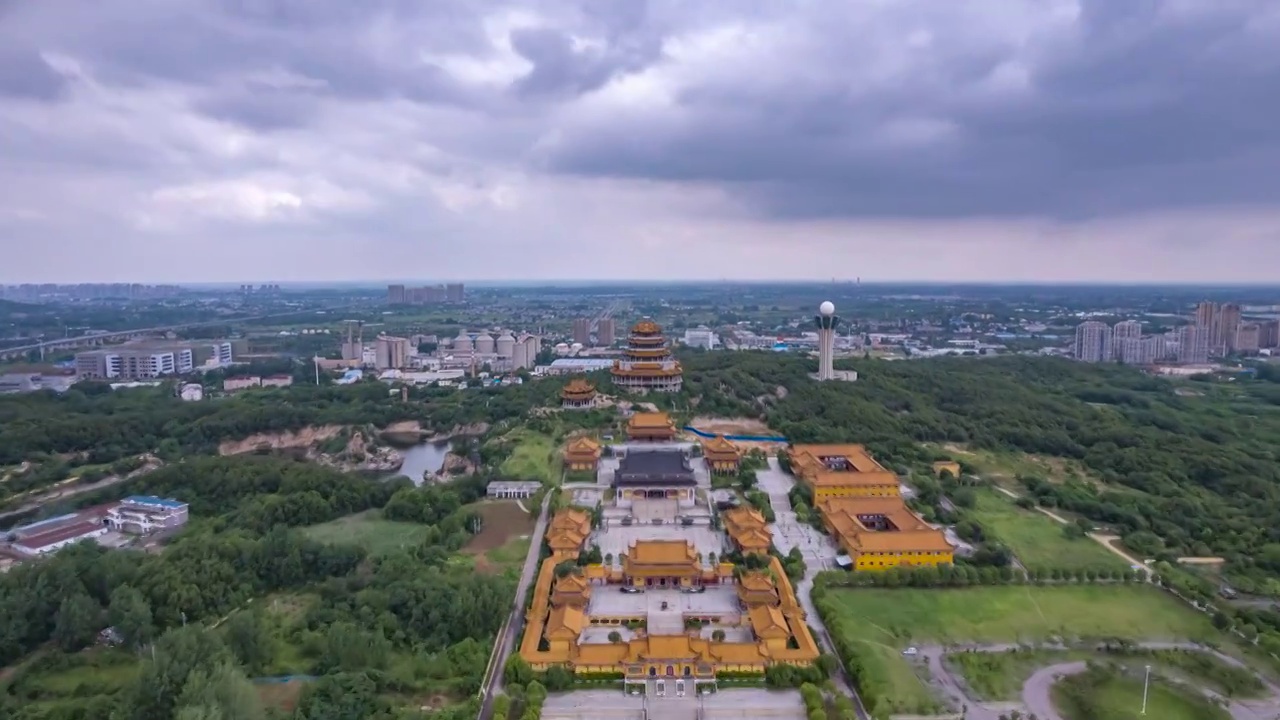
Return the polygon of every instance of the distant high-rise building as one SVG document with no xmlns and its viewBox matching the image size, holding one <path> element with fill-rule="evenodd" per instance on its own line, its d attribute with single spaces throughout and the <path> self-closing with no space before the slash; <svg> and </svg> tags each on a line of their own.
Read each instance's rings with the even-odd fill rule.
<svg viewBox="0 0 1280 720">
<path fill-rule="evenodd" d="M 1137 364 L 1136 359 L 1125 359 L 1124 354 L 1127 352 L 1134 357 L 1141 353 L 1140 347 L 1142 332 L 1142 323 L 1133 319 L 1117 323 L 1112 329 L 1112 345 L 1113 355 L 1111 359 L 1120 359 L 1126 363 Z"/>
<path fill-rule="evenodd" d="M 597 326 L 597 345 L 606 347 L 612 346 L 616 339 L 616 325 L 612 316 L 600 319 Z"/>
<path fill-rule="evenodd" d="M 1079 360 L 1086 362 L 1101 362 L 1111 359 L 1112 355 L 1111 328 L 1105 323 L 1097 321 L 1087 321 L 1077 326 L 1074 351 L 1075 357 Z"/>
<path fill-rule="evenodd" d="M 445 298 L 447 302 L 458 303 L 463 302 L 464 298 L 464 284 L 460 283 L 455 283 L 446 285 L 445 290 Z"/>
<path fill-rule="evenodd" d="M 1208 328 L 1188 325 L 1178 329 L 1178 341 L 1179 345 L 1177 359 L 1180 364 L 1204 364 L 1208 362 L 1209 352 L 1209 338 L 1210 332 Z"/>
<path fill-rule="evenodd" d="M 401 305 L 406 303 L 406 289 L 404 285 L 400 284 L 388 285 L 388 303 L 392 305 Z"/>
<path fill-rule="evenodd" d="M 1280 346 L 1280 320 L 1270 320 L 1268 321 L 1259 323 L 1259 347 L 1265 349 L 1271 349 Z"/>
<path fill-rule="evenodd" d="M 1196 314 L 1196 326 L 1206 331 L 1210 355 L 1219 356 L 1228 354 L 1236 349 L 1237 332 L 1241 322 L 1241 307 L 1234 303 L 1217 303 L 1206 301 L 1198 304 Z"/>
<path fill-rule="evenodd" d="M 1237 329 L 1233 347 L 1237 352 L 1244 353 L 1257 353 L 1260 348 L 1261 334 L 1261 326 L 1257 323 L 1241 323 Z"/>
<path fill-rule="evenodd" d="M 573 342 L 582 344 L 584 346 L 590 344 L 591 319 L 587 318 L 574 318 L 572 326 L 572 334 Z"/>
</svg>

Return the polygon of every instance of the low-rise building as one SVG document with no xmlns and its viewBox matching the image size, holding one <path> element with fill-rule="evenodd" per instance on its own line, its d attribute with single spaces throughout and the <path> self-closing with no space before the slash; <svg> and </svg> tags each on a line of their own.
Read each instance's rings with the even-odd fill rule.
<svg viewBox="0 0 1280 720">
<path fill-rule="evenodd" d="M 626 430 L 628 440 L 632 442 L 662 442 L 674 440 L 677 432 L 674 423 L 666 412 L 637 412 L 629 419 Z"/>
<path fill-rule="evenodd" d="M 48 555 L 62 548 L 81 541 L 95 539 L 109 532 L 99 509 L 55 517 L 13 529 L 8 534 L 11 539 L 10 549 L 14 552 L 29 557 Z"/>
<path fill-rule="evenodd" d="M 581 436 L 568 441 L 564 451 L 563 459 L 565 470 L 572 472 L 596 472 L 602 452 L 601 446 L 594 440 L 585 436 Z"/>
<path fill-rule="evenodd" d="M 737 549 L 744 553 L 768 553 L 772 543 L 771 536 L 766 520 L 762 514 L 752 506 L 741 506 L 724 512 L 722 516 L 724 528 Z"/>
<path fill-rule="evenodd" d="M 840 548 L 848 555 L 855 570 L 882 570 L 901 565 L 920 566 L 933 566 L 953 563 L 954 548 L 946 539 L 944 531 L 931 526 L 909 508 L 900 497 L 836 497 L 819 502 L 817 506 L 827 530 L 835 537 Z"/>
<path fill-rule="evenodd" d="M 561 393 L 562 405 L 563 409 L 589 409 L 595 406 L 597 395 L 596 387 L 588 381 L 582 378 L 573 378 L 566 384 Z"/>
<path fill-rule="evenodd" d="M 862 445 L 848 444 L 814 445 L 792 445 L 787 453 L 793 474 L 811 489 L 815 504 L 829 498 L 846 497 L 896 497 L 900 495 L 899 485 L 896 475 L 886 469 L 873 459 Z"/>
<path fill-rule="evenodd" d="M 620 461 L 614 476 L 613 484 L 619 498 L 642 499 L 674 499 L 678 502 L 692 502 L 695 496 L 696 476 L 684 452 L 663 450 L 647 451 L 629 451 Z"/>
<path fill-rule="evenodd" d="M 185 525 L 189 517 L 187 504 L 177 500 L 160 498 L 153 496 L 130 496 L 109 509 L 106 516 L 106 523 L 111 529 L 131 534 L 144 535 Z"/>
<path fill-rule="evenodd" d="M 494 499 L 518 499 L 530 497 L 543 487 L 538 481 L 491 481 L 486 488 L 487 497 Z"/>
<path fill-rule="evenodd" d="M 706 439 L 701 441 L 703 457 L 709 471 L 714 474 L 732 474 L 738 471 L 741 459 L 741 453 L 735 444 L 721 435 Z"/>
</svg>

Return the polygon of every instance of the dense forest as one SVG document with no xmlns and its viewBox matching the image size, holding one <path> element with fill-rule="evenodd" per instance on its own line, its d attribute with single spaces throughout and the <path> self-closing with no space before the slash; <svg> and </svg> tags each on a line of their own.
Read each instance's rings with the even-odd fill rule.
<svg viewBox="0 0 1280 720">
<path fill-rule="evenodd" d="M 149 492 L 187 497 L 196 520 L 160 554 L 105 550 L 89 542 L 73 546 L 40 563 L 23 564 L 0 577 L 0 667 L 39 651 L 0 686 L 0 717 L 22 720 L 149 720 L 268 717 L 247 679 L 276 669 L 313 676 L 291 718 L 302 720 L 342 717 L 404 718 L 393 698 L 431 690 L 463 698 L 478 689 L 491 641 L 508 609 L 513 588 L 509 579 L 457 570 L 448 561 L 477 527 L 475 513 L 467 506 L 483 494 L 484 477 L 419 489 L 402 482 L 381 483 L 278 457 L 192 458 L 110 489 L 112 493 Z M 358 547 L 315 542 L 294 528 L 373 508 L 430 527 L 420 545 L 374 559 Z M 304 590 L 313 598 L 282 639 L 255 601 L 276 592 Z M 116 685 L 89 683 L 67 697 L 50 689 L 47 675 L 105 662 L 104 678 L 124 666 L 131 681 Z M 96 643 L 110 626 L 120 647 L 87 655 L 77 652 Z"/>
<path fill-rule="evenodd" d="M 1114 528 L 1141 551 L 1161 558 L 1182 555 L 1222 555 L 1228 559 L 1233 576 L 1243 582 L 1280 573 L 1280 467 L 1277 463 L 1280 419 L 1274 376 L 1265 370 L 1256 379 L 1169 381 L 1118 365 L 1093 365 L 1052 358 L 1010 357 L 984 359 L 948 358 L 903 362 L 855 361 L 843 365 L 860 373 L 857 383 L 816 383 L 804 381 L 813 361 L 771 353 L 694 353 L 685 357 L 688 391 L 699 413 L 760 415 L 791 441 L 853 441 L 867 444 L 884 462 L 905 471 L 945 454 L 936 448 L 948 444 L 986 450 L 1022 452 L 1077 460 L 1101 485 L 1083 482 L 1050 483 L 1044 478 L 1022 478 L 1040 504 L 1062 507 Z"/>
</svg>

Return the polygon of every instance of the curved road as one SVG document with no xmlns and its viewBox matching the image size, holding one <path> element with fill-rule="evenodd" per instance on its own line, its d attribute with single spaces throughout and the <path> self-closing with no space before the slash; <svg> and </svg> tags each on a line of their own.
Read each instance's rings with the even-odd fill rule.
<svg viewBox="0 0 1280 720">
<path fill-rule="evenodd" d="M 967 706 L 967 720 L 998 720 L 1000 713 L 1008 711 L 1007 704 L 993 703 L 981 704 L 968 698 L 961 682 L 951 672 L 942 659 L 949 649 L 934 645 L 920 648 L 920 653 L 927 663 L 932 676 L 946 697 L 958 707 Z M 1044 720 L 1063 720 L 1053 706 L 1051 692 L 1055 683 L 1063 677 L 1084 672 L 1088 665 L 1082 661 L 1055 664 L 1036 671 L 1024 684 L 1021 697 L 1025 710 Z M 1202 692 L 1211 698 L 1224 700 L 1234 720 L 1277 720 L 1280 716 L 1280 688 L 1263 680 L 1270 697 L 1249 701 L 1231 701 L 1201 687 Z M 1152 641 L 1132 644 L 1136 648 L 1146 650 L 1191 650 L 1207 653 L 1227 664 L 1248 669 L 1246 664 L 1215 649 L 1193 643 Z M 1006 652 L 1019 648 L 1014 644 L 986 644 L 951 648 L 950 651 Z"/>
</svg>

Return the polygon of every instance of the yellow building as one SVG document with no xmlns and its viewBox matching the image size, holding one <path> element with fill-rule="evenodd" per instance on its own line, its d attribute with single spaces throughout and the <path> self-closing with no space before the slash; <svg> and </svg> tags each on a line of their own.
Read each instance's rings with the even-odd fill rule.
<svg viewBox="0 0 1280 720">
<path fill-rule="evenodd" d="M 597 395 L 596 387 L 588 381 L 582 378 L 573 378 L 562 388 L 562 407 L 566 409 L 589 409 L 594 407 Z"/>
<path fill-rule="evenodd" d="M 954 548 L 947 540 L 943 531 L 932 527 L 907 507 L 901 497 L 893 498 L 834 498 L 821 501 L 817 506 L 827 530 L 836 538 L 839 545 L 851 558 L 855 570 L 882 570 L 901 565 L 920 566 L 933 566 L 953 563 Z"/>
<path fill-rule="evenodd" d="M 830 498 L 853 497 L 898 497 L 900 493 L 897 477 L 874 460 L 862 445 L 850 444 L 810 445 L 792 445 L 788 452 L 792 473 L 811 489 L 815 504 Z"/>
<path fill-rule="evenodd" d="M 658 442 L 675 440 L 676 434 L 676 428 L 670 417 L 665 412 L 638 412 L 631 416 L 627 424 L 626 433 L 629 441 L 636 442 Z"/>
<path fill-rule="evenodd" d="M 575 556 L 580 552 L 591 532 L 592 526 L 591 515 L 587 511 L 577 508 L 567 508 L 556 513 L 549 525 L 546 532 L 546 540 L 554 555 L 563 556 L 569 555 Z"/>
<path fill-rule="evenodd" d="M 738 471 L 741 459 L 741 453 L 735 444 L 722 436 L 718 435 L 712 438 L 703 439 L 701 443 L 704 459 L 710 472 L 717 474 L 732 474 Z"/>
<path fill-rule="evenodd" d="M 932 469 L 936 477 L 941 477 L 944 472 L 950 473 L 953 478 L 959 479 L 961 476 L 961 467 L 959 463 L 954 461 L 937 461 L 932 464 Z"/>
<path fill-rule="evenodd" d="M 532 604 L 526 616 L 527 626 L 519 651 L 522 658 L 538 671 L 560 664 L 582 673 L 623 673 L 626 682 L 641 682 L 652 679 L 667 679 L 694 683 L 714 682 L 717 672 L 763 672 L 770 664 L 812 665 L 821 653 L 808 628 L 805 614 L 778 558 L 771 558 L 768 570 L 745 573 L 739 595 L 746 610 L 742 613 L 744 626 L 749 627 L 755 639 L 743 642 L 720 642 L 700 637 L 698 631 L 672 635 L 649 635 L 641 629 L 628 640 L 614 643 L 579 643 L 583 630 L 593 624 L 618 625 L 629 620 L 643 620 L 641 616 L 630 618 L 598 618 L 590 616 L 579 603 L 581 582 L 575 574 L 554 580 L 555 557 L 543 562 L 534 585 Z M 670 572 L 669 567 L 688 568 L 689 553 L 658 545 L 638 549 L 649 568 L 660 573 Z M 726 582 L 732 582 L 732 565 L 723 564 L 713 575 Z M 610 574 L 597 566 L 586 568 L 585 577 L 606 578 Z M 564 603 L 552 602 L 553 596 Z M 544 640 L 547 648 L 539 649 Z"/>
<path fill-rule="evenodd" d="M 612 382 L 618 387 L 638 391 L 679 392 L 682 386 L 682 371 L 680 363 L 674 359 L 663 335 L 661 327 L 646 317 L 631 328 L 627 346 L 622 355 L 615 361 L 611 371 Z"/>
<path fill-rule="evenodd" d="M 694 548 L 685 540 L 638 540 L 630 546 L 622 561 L 624 581 L 636 587 L 692 587 L 700 582 L 703 574 L 700 561 Z"/>
<path fill-rule="evenodd" d="M 722 515 L 724 529 L 738 549 L 744 553 L 762 553 L 767 554 L 772 543 L 767 523 L 763 515 L 752 506 L 741 506 L 725 511 Z"/>
<path fill-rule="evenodd" d="M 600 445 L 589 437 L 582 436 L 570 440 L 566 445 L 563 456 L 565 470 L 576 472 L 594 472 L 597 468 L 602 451 Z"/>
</svg>

